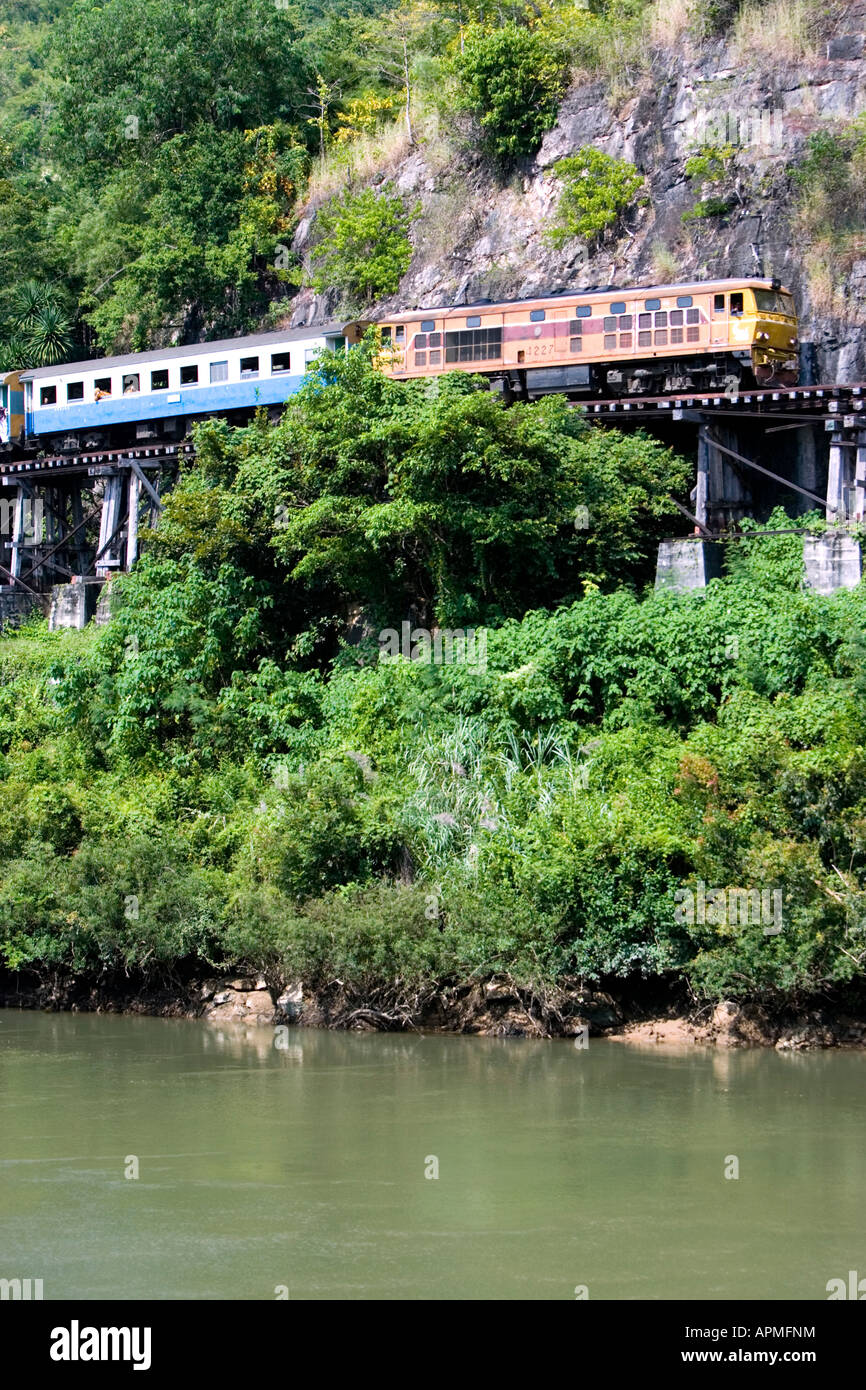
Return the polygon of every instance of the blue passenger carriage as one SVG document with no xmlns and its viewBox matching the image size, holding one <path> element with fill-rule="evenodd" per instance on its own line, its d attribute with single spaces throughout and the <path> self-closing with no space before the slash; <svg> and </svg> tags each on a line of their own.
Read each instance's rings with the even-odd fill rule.
<svg viewBox="0 0 866 1390">
<path fill-rule="evenodd" d="M 194 421 L 213 416 L 249 417 L 259 407 L 280 407 L 299 387 L 309 364 L 323 349 L 341 352 L 346 344 L 341 324 L 331 324 L 65 364 L 20 372 L 27 440 L 46 452 L 59 454 L 128 447 L 147 441 L 171 441 L 183 438 Z"/>
</svg>

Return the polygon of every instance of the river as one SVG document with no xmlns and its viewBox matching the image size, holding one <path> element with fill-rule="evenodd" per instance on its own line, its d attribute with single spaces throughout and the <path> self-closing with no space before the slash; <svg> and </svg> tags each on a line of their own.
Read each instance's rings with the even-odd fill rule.
<svg viewBox="0 0 866 1390">
<path fill-rule="evenodd" d="M 289 1030 L 234 1034 L 192 1021 L 0 1011 L 0 1277 L 42 1279 L 45 1299 L 575 1299 L 789 1299 L 827 1299 L 826 1281 L 866 1269 L 866 1057 L 857 1052 L 677 1051 L 593 1039 L 585 1050 L 569 1042 Z"/>
</svg>

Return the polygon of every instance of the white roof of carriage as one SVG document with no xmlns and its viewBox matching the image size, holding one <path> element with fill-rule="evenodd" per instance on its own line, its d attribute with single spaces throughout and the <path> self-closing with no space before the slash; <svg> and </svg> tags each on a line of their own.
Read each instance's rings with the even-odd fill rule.
<svg viewBox="0 0 866 1390">
<path fill-rule="evenodd" d="M 132 366 L 140 363 L 155 362 L 183 358 L 210 356 L 225 351 L 272 346 L 323 337 L 343 335 L 343 322 L 329 322 L 324 324 L 235 338 L 146 351 L 140 353 L 57 364 L 20 373 L 20 380 L 33 380 L 67 375 L 77 372 L 92 372 Z"/>
</svg>

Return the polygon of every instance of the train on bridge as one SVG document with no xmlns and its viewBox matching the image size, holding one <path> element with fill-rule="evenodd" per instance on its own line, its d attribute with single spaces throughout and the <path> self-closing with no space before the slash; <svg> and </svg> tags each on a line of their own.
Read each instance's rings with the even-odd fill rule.
<svg viewBox="0 0 866 1390">
<path fill-rule="evenodd" d="M 241 423 L 262 406 L 277 414 L 322 351 L 340 352 L 361 341 L 371 327 L 380 333 L 379 367 L 390 378 L 408 379 L 458 371 L 484 375 L 506 399 L 532 399 L 551 392 L 587 399 L 699 391 L 733 391 L 751 386 L 795 385 L 799 379 L 798 328 L 793 296 L 776 280 L 728 279 L 705 283 L 571 292 L 497 304 L 487 303 L 408 312 L 376 320 L 363 319 L 51 366 L 7 374 L 0 386 L 0 448 L 45 456 L 65 457 L 183 441 L 194 422 L 220 415 Z"/>
</svg>

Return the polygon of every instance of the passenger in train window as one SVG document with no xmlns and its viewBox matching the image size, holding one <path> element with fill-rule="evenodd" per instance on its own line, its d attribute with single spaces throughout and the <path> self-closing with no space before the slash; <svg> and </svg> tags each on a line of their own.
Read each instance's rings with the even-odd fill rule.
<svg viewBox="0 0 866 1390">
<path fill-rule="evenodd" d="M 132 374 L 123 377 L 123 394 L 131 394 L 138 393 L 140 389 L 140 379 L 138 374 Z"/>
</svg>

